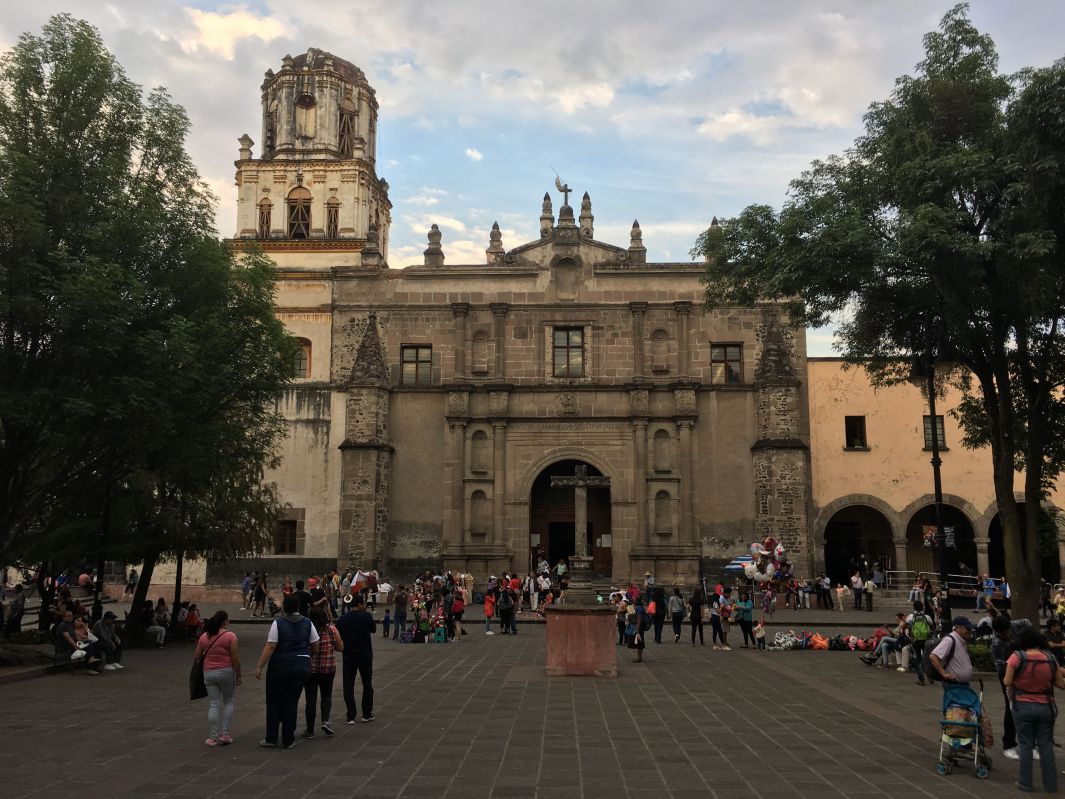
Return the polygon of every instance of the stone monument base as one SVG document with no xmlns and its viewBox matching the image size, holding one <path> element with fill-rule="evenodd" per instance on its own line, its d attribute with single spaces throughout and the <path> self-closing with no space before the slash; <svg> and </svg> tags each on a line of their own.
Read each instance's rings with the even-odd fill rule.
<svg viewBox="0 0 1065 799">
<path fill-rule="evenodd" d="M 550 676 L 586 676 L 617 677 L 617 666 L 615 609 L 611 606 L 591 606 L 561 604 L 549 606 L 546 610 L 546 662 L 545 675 Z"/>
</svg>

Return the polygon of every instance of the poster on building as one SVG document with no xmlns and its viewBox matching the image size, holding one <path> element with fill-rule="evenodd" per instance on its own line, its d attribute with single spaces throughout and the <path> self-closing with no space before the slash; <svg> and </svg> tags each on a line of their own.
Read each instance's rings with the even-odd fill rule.
<svg viewBox="0 0 1065 799">
<path fill-rule="evenodd" d="M 936 542 L 936 537 L 937 529 L 936 525 L 923 525 L 922 529 L 923 537 L 923 545 L 926 547 L 934 547 Z"/>
<path fill-rule="evenodd" d="M 956 544 L 955 527 L 950 525 L 944 527 L 944 536 L 945 546 L 949 548 L 955 548 Z"/>
</svg>

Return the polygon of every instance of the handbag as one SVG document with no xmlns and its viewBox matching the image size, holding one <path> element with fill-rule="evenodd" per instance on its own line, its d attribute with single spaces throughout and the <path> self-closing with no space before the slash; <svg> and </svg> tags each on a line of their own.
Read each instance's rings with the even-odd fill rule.
<svg viewBox="0 0 1065 799">
<path fill-rule="evenodd" d="M 208 695 L 205 684 L 204 675 L 204 665 L 206 654 L 222 635 L 219 635 L 201 654 L 193 663 L 190 671 L 189 682 L 190 700 L 195 700 L 204 698 Z"/>
</svg>

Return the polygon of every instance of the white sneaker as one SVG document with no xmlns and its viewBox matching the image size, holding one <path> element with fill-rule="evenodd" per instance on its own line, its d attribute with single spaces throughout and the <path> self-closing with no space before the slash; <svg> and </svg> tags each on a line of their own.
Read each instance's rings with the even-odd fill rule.
<svg viewBox="0 0 1065 799">
<path fill-rule="evenodd" d="M 111 663 L 110 664 L 106 664 L 103 668 L 104 670 L 109 671 L 113 671 L 117 668 L 115 664 Z"/>
<path fill-rule="evenodd" d="M 1003 755 L 1006 759 L 1015 760 L 1019 760 L 1019 753 L 1017 747 L 1005 749 L 1004 748 Z"/>
<path fill-rule="evenodd" d="M 115 669 L 120 670 L 124 669 L 124 666 L 120 663 L 115 662 L 113 665 Z"/>
<path fill-rule="evenodd" d="M 495 634 L 494 632 L 489 630 L 490 631 L 486 631 L 485 635 L 487 636 L 491 636 Z"/>
<path fill-rule="evenodd" d="M 904 672 L 908 670 L 900 666 L 896 669 L 898 673 L 899 672 Z"/>
</svg>

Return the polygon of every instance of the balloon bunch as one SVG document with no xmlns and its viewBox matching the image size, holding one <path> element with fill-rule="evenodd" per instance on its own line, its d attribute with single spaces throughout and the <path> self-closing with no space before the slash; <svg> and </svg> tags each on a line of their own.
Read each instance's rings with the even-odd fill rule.
<svg viewBox="0 0 1065 799">
<path fill-rule="evenodd" d="M 782 578 L 790 574 L 790 567 L 785 558 L 785 547 L 773 537 L 768 537 L 762 543 L 756 542 L 752 543 L 750 547 L 751 561 L 744 565 L 744 573 L 747 578 L 759 583 L 765 583 Z"/>
</svg>

